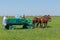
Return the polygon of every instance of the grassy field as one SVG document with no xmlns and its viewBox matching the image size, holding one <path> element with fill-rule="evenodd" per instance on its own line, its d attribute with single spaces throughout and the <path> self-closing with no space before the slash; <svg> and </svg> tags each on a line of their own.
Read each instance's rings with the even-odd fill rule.
<svg viewBox="0 0 60 40">
<path fill-rule="evenodd" d="M 9 30 L 4 30 L 2 27 L 2 17 L 0 17 L 0 40 L 60 40 L 60 17 L 56 16 L 54 17 L 52 17 L 52 21 L 48 23 L 49 28 L 44 28 L 46 29 L 41 28 L 29 29 L 21 29 Z M 20 28 L 20 26 L 16 26 L 16 28 Z M 27 17 L 31 19 L 34 17 Z"/>
</svg>

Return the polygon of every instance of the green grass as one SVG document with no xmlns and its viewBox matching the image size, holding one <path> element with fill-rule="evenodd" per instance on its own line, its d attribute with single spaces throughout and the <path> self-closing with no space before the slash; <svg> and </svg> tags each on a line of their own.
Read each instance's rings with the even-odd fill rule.
<svg viewBox="0 0 60 40">
<path fill-rule="evenodd" d="M 0 17 L 0 40 L 60 40 L 60 17 L 52 17 L 52 21 L 48 23 L 48 26 L 51 26 L 48 28 L 44 28 L 46 29 L 41 28 L 29 29 L 21 29 L 9 30 L 4 30 L 2 27 L 2 17 Z M 34 17 L 26 17 L 32 19 Z M 16 28 L 20 28 L 20 26 L 16 26 Z"/>
</svg>

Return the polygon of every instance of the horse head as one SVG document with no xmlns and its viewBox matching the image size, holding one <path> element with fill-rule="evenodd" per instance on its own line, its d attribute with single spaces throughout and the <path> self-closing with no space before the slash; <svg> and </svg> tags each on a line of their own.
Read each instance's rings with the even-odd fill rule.
<svg viewBox="0 0 60 40">
<path fill-rule="evenodd" d="M 47 15 L 49 21 L 51 21 L 51 16 L 49 15 Z"/>
</svg>

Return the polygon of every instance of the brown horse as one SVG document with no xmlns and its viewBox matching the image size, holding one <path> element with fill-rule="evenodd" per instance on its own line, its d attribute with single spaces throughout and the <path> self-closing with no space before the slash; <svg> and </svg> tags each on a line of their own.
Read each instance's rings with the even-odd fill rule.
<svg viewBox="0 0 60 40">
<path fill-rule="evenodd" d="M 40 24 L 40 27 L 44 27 L 43 28 L 47 27 L 48 20 L 49 22 L 51 20 L 51 16 L 50 15 L 46 15 L 41 17 L 40 16 L 38 24 Z"/>
<path fill-rule="evenodd" d="M 38 21 L 39 23 L 38 19 L 40 18 L 35 17 L 32 19 L 32 23 L 34 26 L 34 28 L 38 26 Z"/>
</svg>

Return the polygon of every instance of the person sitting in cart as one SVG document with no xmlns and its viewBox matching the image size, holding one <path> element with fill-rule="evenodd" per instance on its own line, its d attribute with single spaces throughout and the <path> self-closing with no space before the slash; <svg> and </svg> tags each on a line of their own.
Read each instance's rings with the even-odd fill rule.
<svg viewBox="0 0 60 40">
<path fill-rule="evenodd" d="M 17 19 L 21 18 L 20 17 L 18 14 L 14 17 Z"/>
<path fill-rule="evenodd" d="M 27 17 L 24 15 L 21 17 L 25 19 Z"/>
</svg>

